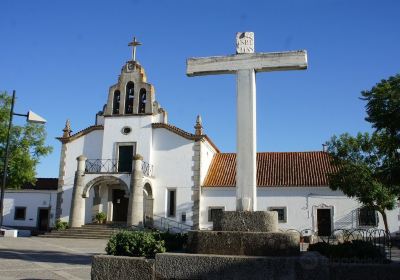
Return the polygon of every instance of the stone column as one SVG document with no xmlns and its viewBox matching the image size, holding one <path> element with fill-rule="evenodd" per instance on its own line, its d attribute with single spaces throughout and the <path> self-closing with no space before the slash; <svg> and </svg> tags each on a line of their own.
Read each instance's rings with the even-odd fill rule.
<svg viewBox="0 0 400 280">
<path fill-rule="evenodd" d="M 237 211 L 257 211 L 256 200 L 257 199 L 256 192 L 256 95 L 255 72 L 253 69 L 247 70 L 237 70 L 237 154 L 236 165 L 236 197 L 237 201 L 236 205 Z"/>
<path fill-rule="evenodd" d="M 74 184 L 73 188 L 70 212 L 69 221 L 69 227 L 80 227 L 84 224 L 85 202 L 83 196 L 82 198 L 84 180 L 85 170 L 86 157 L 82 155 L 77 158 L 77 170 L 75 174 Z"/>
<path fill-rule="evenodd" d="M 131 176 L 131 181 L 129 201 L 128 207 L 127 224 L 129 226 L 136 226 L 143 227 L 143 180 L 142 163 L 143 157 L 138 154 L 133 157 L 133 168 Z"/>
</svg>

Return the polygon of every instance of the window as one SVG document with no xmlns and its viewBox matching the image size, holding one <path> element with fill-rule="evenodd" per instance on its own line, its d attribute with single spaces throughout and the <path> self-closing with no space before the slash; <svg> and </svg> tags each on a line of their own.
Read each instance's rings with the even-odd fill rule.
<svg viewBox="0 0 400 280">
<path fill-rule="evenodd" d="M 134 83 L 132 82 L 128 82 L 126 87 L 125 106 L 125 114 L 131 114 L 133 113 L 134 95 Z"/>
<path fill-rule="evenodd" d="M 221 206 L 217 207 L 209 207 L 208 214 L 208 222 L 213 222 L 214 219 L 216 215 L 220 212 L 224 211 L 225 209 L 225 207 Z"/>
<path fill-rule="evenodd" d="M 285 207 L 269 207 L 268 210 L 271 211 L 276 211 L 278 214 L 278 222 L 281 223 L 286 223 L 287 221 L 287 208 Z"/>
<path fill-rule="evenodd" d="M 14 218 L 14 220 L 25 220 L 26 218 L 26 207 L 15 207 Z"/>
<path fill-rule="evenodd" d="M 142 88 L 140 91 L 140 93 L 139 98 L 140 96 L 139 102 L 140 100 L 139 107 L 139 113 L 145 113 L 146 105 L 146 89 Z"/>
<path fill-rule="evenodd" d="M 377 212 L 374 210 L 367 207 L 363 207 L 358 209 L 358 220 L 359 226 L 374 227 L 378 226 L 378 219 Z"/>
<path fill-rule="evenodd" d="M 168 198 L 167 213 L 168 217 L 175 217 L 176 213 L 176 190 L 174 189 L 169 189 L 168 192 Z"/>
<path fill-rule="evenodd" d="M 117 90 L 114 92 L 113 101 L 113 114 L 119 114 L 120 98 L 120 92 L 121 91 Z"/>
<path fill-rule="evenodd" d="M 182 222 L 186 222 L 186 212 L 182 212 L 181 216 L 181 220 Z"/>
</svg>

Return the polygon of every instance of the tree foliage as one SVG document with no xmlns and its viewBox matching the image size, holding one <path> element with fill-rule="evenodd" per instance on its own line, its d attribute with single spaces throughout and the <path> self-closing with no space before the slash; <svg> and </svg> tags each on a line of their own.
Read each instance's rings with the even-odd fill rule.
<svg viewBox="0 0 400 280">
<path fill-rule="evenodd" d="M 355 198 L 366 206 L 379 211 L 382 215 L 385 225 L 386 231 L 389 231 L 385 211 L 394 209 L 397 200 L 400 196 L 400 126 L 400 74 L 380 82 L 369 91 L 362 91 L 362 100 L 367 101 L 366 108 L 367 115 L 366 120 L 370 122 L 375 130 L 372 134 L 366 133 L 358 133 L 355 137 L 346 133 L 339 136 L 333 136 L 327 143 L 328 151 L 332 157 L 333 164 L 338 167 L 336 172 L 329 175 L 330 188 L 334 190 L 341 189 L 347 196 Z"/>
<path fill-rule="evenodd" d="M 10 134 L 10 140 L 9 161 L 7 171 L 7 188 L 19 189 L 23 183 L 35 183 L 36 177 L 36 167 L 39 162 L 41 157 L 45 156 L 52 151 L 52 147 L 45 144 L 46 132 L 43 125 L 31 123 L 27 123 L 23 126 L 20 126 L 13 124 Z M 0 173 L 3 177 L 5 150 L 12 98 L 5 91 L 0 94 Z"/>
</svg>

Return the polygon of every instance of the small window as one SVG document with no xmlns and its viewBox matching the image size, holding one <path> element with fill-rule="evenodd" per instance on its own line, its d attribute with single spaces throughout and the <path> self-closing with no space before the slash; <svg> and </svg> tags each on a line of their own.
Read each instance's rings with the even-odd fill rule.
<svg viewBox="0 0 400 280">
<path fill-rule="evenodd" d="M 276 211 L 278 214 L 278 222 L 281 223 L 286 223 L 287 221 L 287 208 L 285 207 L 269 207 L 268 210 L 271 211 Z"/>
<path fill-rule="evenodd" d="M 123 126 L 121 133 L 122 131 L 122 134 L 126 135 L 130 133 L 131 132 L 131 128 L 127 126 L 125 126 L 124 128 Z"/>
<path fill-rule="evenodd" d="M 15 207 L 14 220 L 25 220 L 26 218 L 26 207 Z"/>
<path fill-rule="evenodd" d="M 186 222 L 186 212 L 182 212 L 181 216 L 181 220 L 182 222 Z"/>
<path fill-rule="evenodd" d="M 169 189 L 168 192 L 168 203 L 167 207 L 168 207 L 167 211 L 168 217 L 175 217 L 176 213 L 176 190 L 174 189 Z"/>
<path fill-rule="evenodd" d="M 367 207 L 363 207 L 358 209 L 358 218 L 359 226 L 370 227 L 374 227 L 378 226 L 378 219 L 377 212 L 374 210 Z"/>
<path fill-rule="evenodd" d="M 217 207 L 209 207 L 208 214 L 208 222 L 213 222 L 214 219 L 216 215 L 220 212 L 224 211 L 225 207 L 221 206 Z"/>
</svg>

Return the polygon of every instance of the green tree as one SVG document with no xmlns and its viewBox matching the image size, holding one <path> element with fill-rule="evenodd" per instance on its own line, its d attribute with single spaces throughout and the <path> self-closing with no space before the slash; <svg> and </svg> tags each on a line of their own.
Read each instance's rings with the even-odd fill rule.
<svg viewBox="0 0 400 280">
<path fill-rule="evenodd" d="M 373 128 L 382 135 L 382 140 L 379 144 L 379 152 L 385 155 L 384 162 L 384 166 L 386 179 L 390 185 L 390 183 L 400 185 L 400 73 L 375 85 L 371 90 L 362 92 L 362 98 L 360 99 L 367 101 L 366 110 L 368 116 L 365 119 L 372 124 Z"/>
<path fill-rule="evenodd" d="M 355 198 L 363 204 L 377 211 L 382 215 L 386 231 L 388 232 L 387 216 L 385 211 L 394 209 L 397 200 L 400 196 L 400 158 L 399 154 L 400 144 L 400 75 L 396 75 L 375 85 L 371 90 L 362 92 L 362 100 L 367 101 L 366 108 L 367 115 L 366 120 L 371 123 L 375 130 L 372 134 L 366 133 L 359 133 L 354 137 L 346 133 L 339 136 L 334 136 L 326 143 L 334 165 L 337 167 L 337 171 L 329 175 L 330 188 L 334 190 L 341 189 L 347 196 Z"/>
<path fill-rule="evenodd" d="M 377 146 L 381 145 L 382 135 L 375 133 L 371 135 L 367 133 L 359 133 L 354 137 L 347 134 L 343 134 L 338 137 L 334 136 L 327 142 L 328 152 L 332 155 L 333 163 L 337 168 L 336 172 L 329 174 L 329 184 L 331 189 L 336 190 L 338 189 L 342 191 L 348 196 L 354 198 L 367 207 L 378 211 L 382 216 L 387 233 L 388 229 L 386 210 L 390 210 L 394 209 L 397 198 L 399 194 L 398 187 L 388 184 L 382 171 L 384 159 L 385 156 L 379 153 Z"/>
<path fill-rule="evenodd" d="M 31 123 L 27 123 L 23 126 L 19 126 L 14 124 L 10 133 L 10 145 L 9 160 L 7 172 L 7 188 L 12 188 L 16 189 L 21 187 L 21 185 L 28 182 L 35 183 L 36 177 L 36 166 L 39 162 L 40 158 L 47 155 L 52 151 L 52 147 L 45 145 L 46 132 L 43 125 Z M 5 150 L 9 120 L 9 116 L 11 108 L 12 97 L 5 92 L 1 92 L 0 95 L 0 172 L 2 177 L 5 152 Z"/>
</svg>

